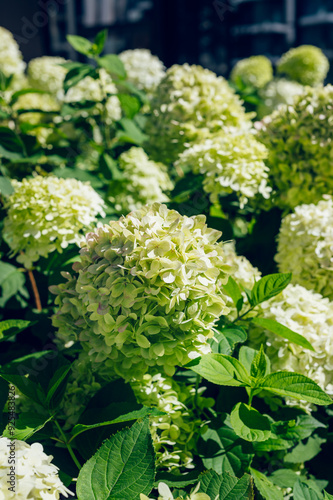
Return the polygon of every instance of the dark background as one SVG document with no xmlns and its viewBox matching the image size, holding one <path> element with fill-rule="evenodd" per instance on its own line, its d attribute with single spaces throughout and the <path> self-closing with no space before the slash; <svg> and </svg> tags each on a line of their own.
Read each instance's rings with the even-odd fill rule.
<svg viewBox="0 0 333 500">
<path fill-rule="evenodd" d="M 175 63 L 198 63 L 213 70 L 219 74 L 226 75 L 237 60 L 252 55 L 263 54 L 275 61 L 289 48 L 303 44 L 312 44 L 321 48 L 332 62 L 333 56 L 333 0 L 161 0 L 1 0 L 0 11 L 0 24 L 13 32 L 20 46 L 26 61 L 42 55 L 60 55 L 73 59 L 77 57 L 66 41 L 65 34 L 77 34 L 91 38 L 101 29 L 106 27 L 110 30 L 107 51 L 117 53 L 125 49 L 148 48 L 162 59 L 167 67 Z"/>
</svg>

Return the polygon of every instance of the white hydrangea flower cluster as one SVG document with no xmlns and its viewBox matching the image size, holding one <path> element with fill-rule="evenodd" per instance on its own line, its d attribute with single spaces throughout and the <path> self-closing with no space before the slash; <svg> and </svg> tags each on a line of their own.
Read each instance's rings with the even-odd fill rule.
<svg viewBox="0 0 333 500">
<path fill-rule="evenodd" d="M 121 171 L 124 175 L 124 181 L 113 181 L 110 186 L 109 192 L 112 192 L 108 199 L 114 206 L 118 213 L 126 214 L 130 211 L 141 208 L 145 204 L 157 202 L 163 203 L 169 201 L 169 198 L 165 195 L 163 191 L 172 189 L 173 185 L 168 174 L 167 169 L 162 163 L 158 163 L 150 160 L 142 148 L 136 147 L 132 147 L 131 149 L 121 154 L 118 159 L 118 164 Z"/>
<path fill-rule="evenodd" d="M 303 374 L 318 383 L 321 388 L 330 394 L 333 394 L 333 303 L 319 294 L 302 286 L 289 284 L 280 294 L 261 305 L 261 312 L 265 318 L 273 319 L 301 335 L 311 343 L 315 351 L 311 351 L 288 341 L 269 332 L 253 327 L 250 331 L 250 340 L 256 346 L 266 341 L 265 353 L 269 356 L 273 371 L 285 370 Z"/>
<path fill-rule="evenodd" d="M 213 204 L 219 204 L 219 197 L 233 192 L 237 194 L 242 208 L 250 198 L 260 195 L 266 199 L 270 196 L 271 189 L 267 184 L 269 168 L 265 166 L 264 160 L 269 156 L 266 147 L 262 144 L 250 133 L 224 133 L 209 138 L 201 142 L 194 144 L 183 152 L 176 163 L 177 167 L 186 168 L 190 167 L 196 173 L 200 173 L 205 175 L 203 183 L 204 190 L 209 193 Z"/>
<path fill-rule="evenodd" d="M 111 94 L 117 94 L 118 91 L 110 76 L 105 69 L 99 69 L 99 79 L 93 79 L 92 77 L 88 76 L 83 79 L 76 85 L 70 88 L 64 97 L 64 101 L 68 103 L 72 103 L 86 101 L 94 101 L 97 103 L 93 110 L 99 112 L 102 110 L 100 102 L 106 97 L 107 124 L 109 124 L 121 118 L 121 106 L 118 97 Z M 86 116 L 87 111 L 81 111 L 82 116 Z"/>
<path fill-rule="evenodd" d="M 0 440 L 0 498 L 3 500 L 23 500 L 27 499 L 44 500 L 60 500 L 60 494 L 68 498 L 68 495 L 74 495 L 69 489 L 65 487 L 58 475 L 58 467 L 51 463 L 54 457 L 44 454 L 43 447 L 40 443 L 34 443 L 30 445 L 24 442 L 1 437 Z M 15 455 L 15 466 L 10 466 L 10 458 Z"/>
<path fill-rule="evenodd" d="M 29 82 L 32 88 L 34 88 L 46 91 L 59 98 L 63 98 L 63 85 L 64 79 L 68 70 L 60 65 L 69 61 L 61 57 L 48 56 L 44 56 L 33 59 L 29 62 L 27 70 Z"/>
<path fill-rule="evenodd" d="M 123 63 L 127 74 L 127 79 L 139 89 L 151 93 L 159 84 L 165 74 L 165 68 L 161 60 L 156 56 L 152 55 L 148 49 L 137 49 L 133 50 L 127 50 L 119 54 L 119 57 Z"/>
<path fill-rule="evenodd" d="M 155 407 L 167 413 L 160 417 L 154 417 L 150 419 L 150 429 L 156 453 L 156 467 L 168 468 L 168 470 L 183 468 L 193 468 L 193 459 L 191 451 L 195 448 L 198 439 L 205 430 L 205 422 L 198 417 L 193 409 L 193 402 L 195 394 L 195 386 L 177 382 L 170 377 L 166 377 L 159 373 L 154 375 L 146 374 L 141 381 L 136 381 L 131 383 L 132 388 L 139 403 L 151 407 Z M 198 395 L 196 399 L 197 407 L 202 409 L 214 405 L 214 400 L 210 398 L 205 398 Z M 202 388 L 198 391 L 201 393 L 206 389 Z"/>
<path fill-rule="evenodd" d="M 4 237 L 11 249 L 13 254 L 18 254 L 17 261 L 23 264 L 26 268 L 30 269 L 35 261 L 42 257 L 47 257 L 49 253 L 56 250 L 61 253 L 63 249 L 72 243 L 79 244 L 83 238 L 83 232 L 88 230 L 97 221 L 96 217 L 105 215 L 103 210 L 104 202 L 88 183 L 83 183 L 75 179 L 61 179 L 51 176 L 47 177 L 37 176 L 29 179 L 25 179 L 21 182 L 12 179 L 14 193 L 8 197 L 5 203 L 5 207 L 8 211 L 4 221 Z"/>
<path fill-rule="evenodd" d="M 233 127 L 245 129 L 250 128 L 251 124 L 239 98 L 223 77 L 218 77 L 215 73 L 199 66 L 181 65 L 175 65 L 168 69 L 165 76 L 156 90 L 151 101 L 151 112 L 146 123 L 146 132 L 149 137 L 147 145 L 148 151 L 152 159 L 168 164 L 176 160 L 178 156 L 189 144 L 205 138 L 214 133 L 218 133 L 226 127 Z"/>
<path fill-rule="evenodd" d="M 258 117 L 261 118 L 270 114 L 280 106 L 284 104 L 291 105 L 293 104 L 295 96 L 301 95 L 304 91 L 304 86 L 296 82 L 281 78 L 277 78 L 269 82 L 267 86 L 260 90 L 260 96 L 263 102 L 259 104 L 257 111 Z"/>
<path fill-rule="evenodd" d="M 213 337 L 213 326 L 220 316 L 229 312 L 221 285 L 227 282 L 229 266 L 225 262 L 223 244 L 217 242 L 221 232 L 207 228 L 204 216 L 187 217 L 158 203 L 154 203 L 97 229 L 88 235 L 81 251 L 81 261 L 74 264 L 74 277 L 68 276 L 68 282 L 58 286 L 55 302 L 59 307 L 57 314 L 53 317 L 53 325 L 59 328 L 58 335 L 66 341 L 79 339 L 93 362 L 99 362 L 126 380 L 139 379 L 148 371 L 149 367 L 160 366 L 167 375 L 172 376 L 176 366 L 184 364 L 194 357 L 211 350 L 206 338 Z"/>
<path fill-rule="evenodd" d="M 331 196 L 327 196 L 316 204 L 300 205 L 296 207 L 294 212 L 283 218 L 278 238 L 278 250 L 275 259 L 278 263 L 281 273 L 292 269 L 294 282 L 320 293 L 333 300 L 333 200 Z"/>
<path fill-rule="evenodd" d="M 13 36 L 11 32 L 4 28 L 0 26 L 0 70 L 7 76 L 11 75 L 22 76 L 24 72 L 26 64 L 23 61 L 22 55 L 19 49 L 19 47 Z"/>
<path fill-rule="evenodd" d="M 159 492 L 158 500 L 212 500 L 207 494 L 203 493 L 197 493 L 200 488 L 200 483 L 196 486 L 192 492 L 184 498 L 183 496 L 178 496 L 175 498 L 169 487 L 165 483 L 161 482 L 158 485 L 158 494 Z M 149 498 L 145 494 L 140 494 L 140 500 L 155 500 L 151 498 Z M 218 500 L 217 498 L 213 500 Z"/>
</svg>

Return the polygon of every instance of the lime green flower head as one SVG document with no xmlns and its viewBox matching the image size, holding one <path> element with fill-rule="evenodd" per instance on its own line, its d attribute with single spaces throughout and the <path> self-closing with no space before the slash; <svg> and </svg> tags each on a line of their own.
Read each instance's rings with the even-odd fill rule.
<svg viewBox="0 0 333 500">
<path fill-rule="evenodd" d="M 316 204 L 302 205 L 296 207 L 294 212 L 283 218 L 278 238 L 278 251 L 275 259 L 278 263 L 281 272 L 292 270 L 294 282 L 320 293 L 333 299 L 333 202 L 332 198 L 327 196 Z"/>
<path fill-rule="evenodd" d="M 322 51 L 322 50 L 317 47 L 310 45 L 304 45 L 291 49 L 283 55 L 277 65 L 277 70 L 279 74 L 283 74 L 295 81 L 303 85 L 317 86 L 322 83 L 325 79 L 329 69 L 329 61 Z"/>
<path fill-rule="evenodd" d="M 238 61 L 234 67 L 231 73 L 230 77 L 232 81 L 236 82 L 240 78 L 245 84 L 250 85 L 256 88 L 261 88 L 265 86 L 273 77 L 273 70 L 271 62 L 267 57 L 263 56 L 254 56 Z"/>
<path fill-rule="evenodd" d="M 332 132 L 333 116 L 333 86 L 329 85 L 323 87 L 313 88 L 307 87 L 305 93 L 296 97 L 293 105 L 283 106 L 256 125 L 260 128 L 258 137 L 269 150 L 269 155 L 266 163 L 269 168 L 269 180 L 273 190 L 270 205 L 277 206 L 284 210 L 289 211 L 298 205 L 305 203 L 315 203 L 321 199 L 322 195 L 333 191 L 333 172 L 332 168 L 333 152 Z"/>
<path fill-rule="evenodd" d="M 257 114 L 259 119 L 270 114 L 281 105 L 285 104 L 292 105 L 296 96 L 300 95 L 305 91 L 304 86 L 296 82 L 281 78 L 275 78 L 266 86 L 260 90 L 260 95 L 262 102 L 258 105 Z"/>
<path fill-rule="evenodd" d="M 162 62 L 157 56 L 152 55 L 150 51 L 146 49 L 136 49 L 134 50 L 127 50 L 119 54 L 119 57 L 123 63 L 127 74 L 127 79 L 131 82 L 138 88 L 147 92 L 150 93 L 158 86 L 165 73 L 165 68 Z"/>
<path fill-rule="evenodd" d="M 109 191 L 110 193 L 109 200 L 114 206 L 118 213 L 126 214 L 130 211 L 138 209 L 147 204 L 151 204 L 155 202 L 163 203 L 169 201 L 169 198 L 165 195 L 163 191 L 172 189 L 173 185 L 167 172 L 167 167 L 161 163 L 151 161 L 142 148 L 136 147 L 132 147 L 131 149 L 121 154 L 118 159 L 119 167 L 125 178 L 119 181 L 113 181 L 110 185 Z"/>
<path fill-rule="evenodd" d="M 56 251 L 61 252 L 71 243 L 79 244 L 83 237 L 84 232 L 90 229 L 92 224 L 96 225 L 98 213 L 104 217 L 103 206 L 103 201 L 88 183 L 83 183 L 74 179 L 60 179 L 52 176 L 48 177 L 37 176 L 29 179 L 25 179 L 21 182 L 13 180 L 14 193 L 8 197 L 5 203 L 5 207 L 8 211 L 4 221 L 4 237 L 12 251 L 13 255 L 18 254 L 17 261 L 23 264 L 28 269 L 41 257 L 47 257 L 49 253 Z"/>
<path fill-rule="evenodd" d="M 212 133 L 218 132 L 226 126 L 248 128 L 250 127 L 250 122 L 247 116 L 239 98 L 230 87 L 224 77 L 218 77 L 212 72 L 199 66 L 185 64 L 181 66 L 175 65 L 168 69 L 165 76 L 156 90 L 151 102 L 151 112 L 147 120 L 146 129 L 149 139 L 147 146 L 148 152 L 154 160 L 167 164 L 174 161 L 187 145 Z"/>
<path fill-rule="evenodd" d="M 68 70 L 60 65 L 67 62 L 65 58 L 60 57 L 44 56 L 33 59 L 29 62 L 27 70 L 29 82 L 32 88 L 43 90 L 48 92 L 57 97 L 63 96 L 63 83 Z"/>
<path fill-rule="evenodd" d="M 212 337 L 215 323 L 222 314 L 228 313 L 227 300 L 220 287 L 227 281 L 229 266 L 225 264 L 223 245 L 216 242 L 222 233 L 206 227 L 204 216 L 186 217 L 173 210 L 168 210 L 166 206 L 155 203 L 101 227 L 86 235 L 86 241 L 81 250 L 81 261 L 74 264 L 75 275 L 55 290 L 58 295 L 55 300 L 59 308 L 53 319 L 53 325 L 59 328 L 59 336 L 67 340 L 80 340 L 84 349 L 88 351 L 92 361 L 102 363 L 119 376 L 127 380 L 142 377 L 149 367 L 161 366 L 168 375 L 174 374 L 175 366 L 187 363 L 190 359 L 210 350 L 206 338 Z"/>
<path fill-rule="evenodd" d="M 242 208 L 250 199 L 258 195 L 269 198 L 271 189 L 267 186 L 268 170 L 264 162 L 268 153 L 266 147 L 256 139 L 254 135 L 249 133 L 228 134 L 224 133 L 211 137 L 202 142 L 195 143 L 183 152 L 176 163 L 178 167 L 186 168 L 190 167 L 196 173 L 204 174 L 203 188 L 210 194 L 211 203 L 219 204 L 219 197 L 233 192 L 237 194 Z"/>
<path fill-rule="evenodd" d="M 4 28 L 0 26 L 0 70 L 7 76 L 11 75 L 22 76 L 26 65 L 23 61 L 23 58 L 18 45 L 11 32 Z"/>
<path fill-rule="evenodd" d="M 147 406 L 155 407 L 167 413 L 163 416 L 150 418 L 150 428 L 157 459 L 157 467 L 170 470 L 182 468 L 194 468 L 192 453 L 201 434 L 206 430 L 205 423 L 196 413 L 192 406 L 195 394 L 195 386 L 176 382 L 170 377 L 166 377 L 159 373 L 154 375 L 146 374 L 142 380 L 130 383 L 139 403 Z M 208 408 L 214 404 L 214 399 L 197 396 L 197 407 L 201 409 Z M 206 389 L 202 388 L 201 393 Z"/>
</svg>

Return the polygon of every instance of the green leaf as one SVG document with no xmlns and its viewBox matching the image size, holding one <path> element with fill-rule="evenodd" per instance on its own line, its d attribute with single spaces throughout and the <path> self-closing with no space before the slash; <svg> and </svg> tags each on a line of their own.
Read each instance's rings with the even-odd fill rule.
<svg viewBox="0 0 333 500">
<path fill-rule="evenodd" d="M 119 140 L 119 141 L 132 143 L 136 145 L 141 145 L 146 139 L 147 141 L 147 136 L 141 131 L 133 121 L 127 118 L 122 118 L 119 123 L 123 130 L 117 130 L 116 136 Z"/>
<path fill-rule="evenodd" d="M 0 126 L 0 155 L 8 159 L 13 159 L 20 158 L 25 155 L 25 150 L 23 142 L 20 138 L 15 132 L 10 129 L 6 127 Z"/>
<path fill-rule="evenodd" d="M 8 263 L 2 262 L 0 260 L 0 285 L 2 292 L 0 298 L 0 307 L 4 307 L 8 300 L 19 292 L 25 295 L 25 291 L 24 287 L 25 281 L 25 277 L 24 273 L 14 266 Z"/>
<path fill-rule="evenodd" d="M 131 428 L 120 431 L 105 442 L 97 452 L 83 467 L 80 472 L 77 483 L 77 492 L 78 500 L 128 500 L 138 500 L 140 494 L 149 494 L 153 487 L 155 474 L 155 455 L 149 429 L 149 420 L 147 416 L 145 419 L 136 422 Z"/>
<path fill-rule="evenodd" d="M 168 472 L 161 472 L 157 471 L 157 474 L 155 478 L 155 486 L 156 488 L 161 481 L 166 484 L 170 487 L 179 488 L 183 488 L 187 486 L 198 482 L 199 474 L 197 471 L 192 471 L 180 476 L 173 475 Z"/>
<path fill-rule="evenodd" d="M 301 443 L 303 442 L 298 443 L 296 447 L 289 453 L 284 456 L 284 462 L 289 463 L 303 463 L 308 461 L 315 457 L 319 453 L 321 452 L 321 445 L 327 441 L 317 436 L 310 436 L 306 443 Z"/>
<path fill-rule="evenodd" d="M 297 480 L 294 486 L 293 491 L 293 499 L 296 500 L 321 500 L 323 496 L 319 496 L 316 491 L 311 488 L 310 487 L 299 480 Z"/>
<path fill-rule="evenodd" d="M 5 196 L 9 196 L 10 195 L 14 192 L 14 188 L 12 186 L 11 181 L 9 178 L 5 177 L 0 177 L 0 193 Z"/>
<path fill-rule="evenodd" d="M 260 353 L 256 350 L 247 346 L 241 346 L 239 353 L 239 360 L 243 365 L 246 369 L 249 374 L 251 373 L 252 366 L 255 359 L 258 355 Z M 265 370 L 264 375 L 268 375 L 270 372 L 270 361 L 268 357 L 265 353 L 263 353 L 266 365 L 266 369 Z"/>
<path fill-rule="evenodd" d="M 254 469 L 250 468 L 251 474 L 254 480 L 255 485 L 258 490 L 263 497 L 268 500 L 283 500 L 284 497 L 282 491 L 277 488 L 265 475 L 258 471 Z"/>
<path fill-rule="evenodd" d="M 92 55 L 94 51 L 93 50 L 93 44 L 87 39 L 83 37 L 75 35 L 67 35 L 67 40 L 74 49 L 78 52 L 88 56 Z"/>
<path fill-rule="evenodd" d="M 311 379 L 303 375 L 295 373 L 282 371 L 267 375 L 262 381 L 260 381 L 259 387 L 273 393 L 286 397 L 290 397 L 299 400 L 304 400 L 319 405 L 327 405 L 332 404 L 332 399 Z"/>
<path fill-rule="evenodd" d="M 120 78 L 126 78 L 126 71 L 123 63 L 119 57 L 117 55 L 113 54 L 108 54 L 98 59 L 97 62 L 99 66 L 107 70 L 111 75 L 115 75 Z"/>
<path fill-rule="evenodd" d="M 109 154 L 105 153 L 100 156 L 99 160 L 99 164 L 100 170 L 103 175 L 105 179 L 117 181 L 118 180 L 122 180 L 124 177 L 122 173 L 118 168 L 117 163 Z"/>
<path fill-rule="evenodd" d="M 310 342 L 301 335 L 293 331 L 287 327 L 272 319 L 264 318 L 252 318 L 251 323 L 262 327 L 277 335 L 286 339 L 294 343 L 312 351 L 316 351 L 315 350 L 310 343 Z"/>
<path fill-rule="evenodd" d="M 251 376 L 257 379 L 258 379 L 262 378 L 270 372 L 270 363 L 269 359 L 264 352 L 262 344 L 259 351 L 258 351 L 251 364 L 250 371 Z"/>
<path fill-rule="evenodd" d="M 276 274 L 272 274 L 265 276 L 256 282 L 252 290 L 251 305 L 254 306 L 259 304 L 279 294 L 290 282 L 292 277 L 292 273 L 287 273 L 285 274 L 280 273 Z"/>
<path fill-rule="evenodd" d="M 63 84 L 65 93 L 72 87 L 76 85 L 87 76 L 92 76 L 90 77 L 95 78 L 97 77 L 96 70 L 90 66 L 88 65 L 81 65 L 83 66 L 72 68 L 74 69 L 69 70 L 65 77 L 64 82 Z"/>
<path fill-rule="evenodd" d="M 10 424 L 8 424 L 2 436 L 12 439 L 17 439 L 21 441 L 25 441 L 31 437 L 34 434 L 42 429 L 52 418 L 52 417 L 47 418 L 43 416 L 40 416 L 35 413 L 26 412 L 28 413 L 19 414 L 19 418 L 15 422 L 15 428 Z"/>
<path fill-rule="evenodd" d="M 57 408 L 63 398 L 66 387 L 72 364 L 64 358 L 58 356 L 62 361 L 60 365 L 54 372 L 54 374 L 50 381 L 48 385 L 45 403 L 49 409 Z"/>
<path fill-rule="evenodd" d="M 226 338 L 230 346 L 232 351 L 234 350 L 235 346 L 239 343 L 244 343 L 247 339 L 247 335 L 246 331 L 242 327 L 235 325 L 231 327 L 227 327 L 222 330 L 221 331 Z"/>
<path fill-rule="evenodd" d="M 230 356 L 211 353 L 213 354 L 207 354 L 199 358 L 194 359 L 194 360 L 185 366 L 189 368 L 200 375 L 207 380 L 218 385 L 237 386 L 250 386 L 251 382 L 247 372 L 243 365 L 236 359 Z"/>
<path fill-rule="evenodd" d="M 85 171 L 78 168 L 77 169 L 73 168 L 57 168 L 51 173 L 60 178 L 73 178 L 79 180 L 83 182 L 90 182 L 92 186 L 96 189 L 103 187 L 103 183 L 97 176 Z"/>
<path fill-rule="evenodd" d="M 117 96 L 120 102 L 122 108 L 127 118 L 131 119 L 135 118 L 134 117 L 139 111 L 141 107 L 141 103 L 139 99 L 137 97 L 127 94 L 117 94 Z"/>
<path fill-rule="evenodd" d="M 220 475 L 213 471 L 207 471 L 199 477 L 200 483 L 199 492 L 208 494 L 207 495 L 212 499 L 218 498 L 218 500 L 244 500 L 249 498 L 251 487 L 250 476 L 246 473 L 240 478 L 235 477 L 227 473 Z"/>
<path fill-rule="evenodd" d="M 333 500 L 333 495 L 330 494 L 325 491 L 323 492 L 324 494 L 324 500 Z"/>
<path fill-rule="evenodd" d="M 9 87 L 14 75 L 9 75 L 8 77 L 4 74 L 2 70 L 0 70 L 0 91 L 6 91 Z"/>
<path fill-rule="evenodd" d="M 234 303 L 237 309 L 237 311 L 241 311 L 243 304 L 243 297 L 241 293 L 241 291 L 238 285 L 234 279 L 230 276 L 229 277 L 227 284 L 223 285 L 222 286 L 223 290 L 230 296 Z"/>
<path fill-rule="evenodd" d="M 208 469 L 212 469 L 220 474 L 226 472 L 239 476 L 247 470 L 254 456 L 253 447 L 251 443 L 240 439 L 235 433 L 232 428 L 226 425 L 223 425 L 216 428 L 209 428 L 201 437 L 198 444 L 199 453 L 204 466 Z"/>
<path fill-rule="evenodd" d="M 165 415 L 165 413 L 160 411 L 155 408 L 142 407 L 140 410 L 135 410 L 126 414 L 120 416 L 113 420 L 109 421 L 101 422 L 94 424 L 89 425 L 79 424 L 75 425 L 71 432 L 72 436 L 70 441 L 80 434 L 86 431 L 96 428 L 118 423 L 127 422 L 132 420 L 136 420 L 148 416 L 158 416 Z"/>
<path fill-rule="evenodd" d="M 0 342 L 8 339 L 21 332 L 27 328 L 37 323 L 24 320 L 18 320 L 12 319 L 14 320 L 5 320 L 0 322 Z"/>
<path fill-rule="evenodd" d="M 97 34 L 94 40 L 93 49 L 95 55 L 99 55 L 102 51 L 104 47 L 107 38 L 108 32 L 108 31 L 109 30 L 105 29 L 97 33 Z"/>
<path fill-rule="evenodd" d="M 247 441 L 265 441 L 270 437 L 271 433 L 269 419 L 253 408 L 243 403 L 238 403 L 233 409 L 230 416 L 231 423 L 236 434 Z"/>
</svg>

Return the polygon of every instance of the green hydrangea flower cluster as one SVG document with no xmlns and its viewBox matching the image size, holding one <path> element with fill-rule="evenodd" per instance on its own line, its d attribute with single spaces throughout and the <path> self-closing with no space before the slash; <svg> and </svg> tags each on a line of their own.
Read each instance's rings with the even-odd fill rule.
<svg viewBox="0 0 333 500">
<path fill-rule="evenodd" d="M 164 78 L 154 93 L 151 103 L 151 111 L 146 123 L 146 132 L 149 137 L 147 149 L 152 159 L 168 164 L 176 160 L 178 156 L 188 144 L 208 136 L 209 134 L 218 132 L 226 126 L 235 127 L 250 128 L 250 122 L 238 96 L 234 92 L 223 77 L 217 77 L 215 73 L 199 66 L 184 64 L 183 66 L 175 65 L 168 69 Z"/>
<path fill-rule="evenodd" d="M 4 28 L 0 26 L 0 70 L 7 76 L 11 75 L 22 76 L 24 72 L 26 64 L 23 62 L 23 58 L 18 45 L 11 32 Z"/>
<path fill-rule="evenodd" d="M 86 241 L 81 251 L 81 262 L 76 262 L 73 267 L 75 275 L 55 290 L 58 295 L 55 300 L 59 310 L 53 318 L 53 325 L 59 328 L 58 336 L 66 341 L 79 339 L 93 362 L 103 363 L 104 367 L 126 380 L 139 379 L 148 371 L 149 367 L 160 366 L 167 375 L 173 375 L 176 365 L 182 365 L 197 356 L 210 350 L 207 339 L 213 336 L 214 324 L 221 315 L 228 313 L 227 300 L 221 289 L 221 285 L 227 282 L 229 268 L 225 261 L 223 247 L 217 240 L 222 234 L 207 227 L 204 216 L 186 217 L 173 210 L 168 210 L 166 206 L 155 203 L 101 227 L 86 236 Z"/>
<path fill-rule="evenodd" d="M 233 82 L 237 82 L 239 78 L 247 85 L 251 85 L 256 88 L 260 88 L 264 87 L 267 83 L 271 81 L 273 77 L 273 69 L 271 61 L 267 57 L 259 55 L 260 56 L 254 56 L 238 61 L 232 70 L 230 77 Z"/>
<path fill-rule="evenodd" d="M 262 102 L 258 106 L 257 111 L 257 115 L 259 119 L 270 114 L 280 106 L 284 104 L 291 105 L 293 104 L 295 96 L 301 95 L 304 91 L 304 86 L 296 82 L 280 78 L 275 78 L 259 92 Z"/>
<path fill-rule="evenodd" d="M 291 269 L 293 273 L 293 281 L 307 288 L 312 289 L 333 300 L 333 227 L 332 223 L 333 219 L 333 202 L 332 198 L 327 196 L 317 204 L 301 205 L 295 208 L 295 212 L 283 218 L 278 238 L 278 251 L 275 259 L 278 263 L 281 272 L 286 272 Z"/>
<path fill-rule="evenodd" d="M 333 173 L 332 169 L 333 147 L 331 128 L 333 123 L 333 86 L 329 85 L 324 87 L 312 88 L 308 87 L 305 93 L 295 98 L 293 106 L 283 106 L 259 123 L 261 129 L 258 137 L 269 150 L 269 155 L 266 163 L 269 168 L 269 178 L 273 191 L 270 206 L 277 206 L 287 211 L 303 203 L 314 203 L 320 200 L 323 194 L 331 193 L 333 189 Z"/>
<path fill-rule="evenodd" d="M 29 179 L 25 179 L 21 182 L 13 180 L 14 193 L 8 197 L 5 203 L 5 207 L 8 211 L 4 221 L 4 237 L 11 249 L 13 255 L 18 254 L 17 261 L 23 264 L 26 268 L 30 269 L 35 261 L 56 250 L 61 253 L 70 243 L 79 244 L 83 237 L 83 232 L 87 230 L 97 222 L 97 215 L 105 216 L 103 209 L 104 202 L 88 183 L 83 183 L 74 179 L 61 179 L 51 176 L 47 177 L 37 176 Z"/>
<path fill-rule="evenodd" d="M 118 213 L 126 214 L 130 211 L 141 208 L 145 204 L 157 202 L 163 203 L 169 201 L 169 198 L 165 195 L 163 191 L 172 189 L 173 185 L 167 172 L 167 168 L 162 163 L 158 163 L 150 160 L 142 148 L 136 147 L 132 147 L 131 149 L 121 154 L 118 159 L 118 164 L 120 169 L 124 176 L 124 180 L 117 181 L 113 181 L 110 185 L 109 191 L 111 194 L 108 199 L 114 206 Z"/>
<path fill-rule="evenodd" d="M 150 51 L 146 49 L 136 49 L 134 50 L 127 50 L 119 54 L 119 57 L 123 63 L 127 74 L 127 79 L 135 85 L 139 89 L 145 91 L 150 94 L 159 84 L 165 74 L 165 67 L 161 60 L 156 56 L 152 55 Z"/>
<path fill-rule="evenodd" d="M 268 154 L 266 147 L 256 139 L 252 133 L 224 133 L 209 138 L 204 141 L 192 145 L 181 154 L 176 164 L 179 167 L 187 169 L 189 167 L 196 173 L 200 173 L 205 175 L 203 183 L 204 190 L 209 193 L 212 203 L 218 204 L 220 196 L 236 192 L 242 208 L 250 198 L 260 195 L 267 199 L 270 195 L 271 188 L 267 184 L 268 170 L 264 162 Z"/>
<path fill-rule="evenodd" d="M 193 468 L 193 457 L 191 451 L 195 449 L 196 444 L 200 436 L 205 430 L 205 422 L 198 417 L 193 406 L 195 394 L 195 386 L 177 382 L 171 378 L 158 373 L 154 375 L 146 374 L 142 381 L 136 381 L 131 383 L 132 388 L 139 403 L 150 407 L 155 407 L 165 412 L 164 416 L 150 418 L 150 428 L 156 454 L 156 466 L 170 470 L 182 468 Z M 201 388 L 196 398 L 196 404 L 199 409 L 209 408 L 215 403 L 213 398 L 205 398 L 200 395 L 206 388 Z"/>
<path fill-rule="evenodd" d="M 27 70 L 29 83 L 33 89 L 34 88 L 48 92 L 59 98 L 63 96 L 63 85 L 64 79 L 68 70 L 60 65 L 67 62 L 65 58 L 60 57 L 44 56 L 33 59 L 29 62 Z"/>
<path fill-rule="evenodd" d="M 292 48 L 281 57 L 277 64 L 277 73 L 286 75 L 291 79 L 303 85 L 317 86 L 325 81 L 329 68 L 329 61 L 320 48 L 310 45 L 303 45 L 296 48 Z"/>
<path fill-rule="evenodd" d="M 273 371 L 285 370 L 303 374 L 316 382 L 329 394 L 333 394 L 333 303 L 319 294 L 302 286 L 290 284 L 277 296 L 263 303 L 260 307 L 262 316 L 269 319 L 273 319 L 301 335 L 310 342 L 315 351 L 311 351 L 288 341 L 268 331 L 264 331 L 252 325 L 250 330 L 249 337 L 252 344 L 257 347 L 264 342 L 266 346 L 265 351 L 270 359 Z"/>
</svg>

